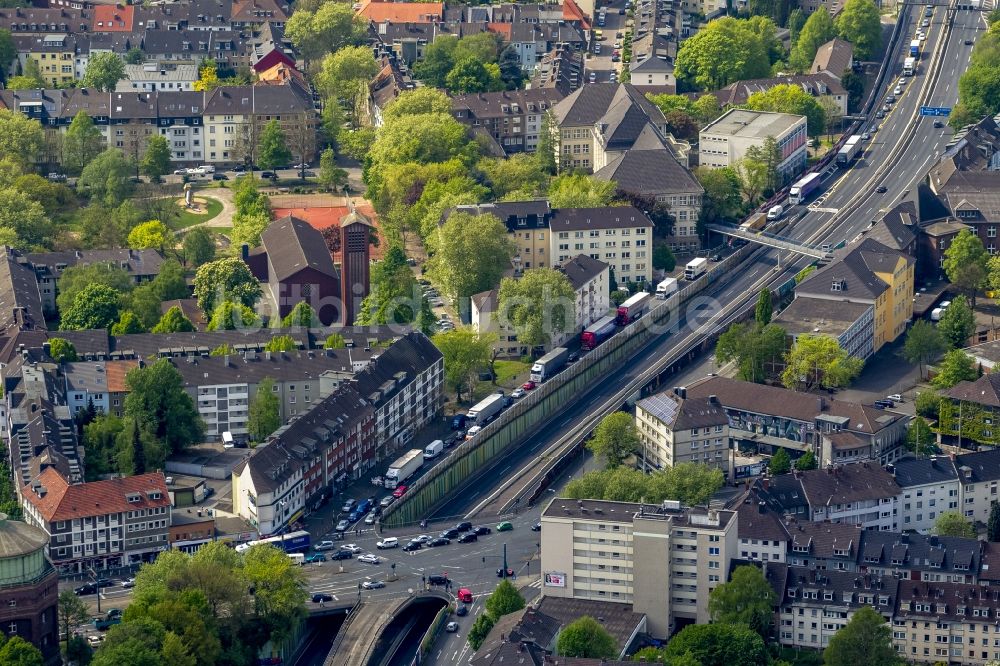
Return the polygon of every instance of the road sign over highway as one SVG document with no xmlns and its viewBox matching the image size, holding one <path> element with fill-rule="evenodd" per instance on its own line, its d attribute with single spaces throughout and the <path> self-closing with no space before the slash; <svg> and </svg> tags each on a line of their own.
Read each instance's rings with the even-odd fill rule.
<svg viewBox="0 0 1000 666">
<path fill-rule="evenodd" d="M 934 107 L 920 106 L 920 115 L 925 116 L 948 116 L 951 112 L 951 108 L 947 107 Z"/>
</svg>

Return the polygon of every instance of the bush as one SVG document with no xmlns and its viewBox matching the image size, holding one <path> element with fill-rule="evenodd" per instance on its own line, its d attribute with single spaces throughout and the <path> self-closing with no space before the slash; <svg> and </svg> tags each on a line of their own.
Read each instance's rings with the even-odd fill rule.
<svg viewBox="0 0 1000 666">
<path fill-rule="evenodd" d="M 925 418 L 939 420 L 939 415 L 941 398 L 938 394 L 931 391 L 923 391 L 916 396 L 915 403 L 915 408 L 916 414 Z"/>
</svg>

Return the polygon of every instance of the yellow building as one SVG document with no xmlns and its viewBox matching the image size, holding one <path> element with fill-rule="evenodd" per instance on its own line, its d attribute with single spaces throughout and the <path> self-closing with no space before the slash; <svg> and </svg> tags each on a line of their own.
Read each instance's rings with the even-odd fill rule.
<svg viewBox="0 0 1000 666">
<path fill-rule="evenodd" d="M 42 35 L 21 36 L 16 42 L 19 53 L 20 64 L 23 70 L 28 67 L 29 60 L 37 66 L 47 86 L 55 87 L 68 85 L 75 80 L 76 37 L 68 34 L 48 34 Z"/>
</svg>

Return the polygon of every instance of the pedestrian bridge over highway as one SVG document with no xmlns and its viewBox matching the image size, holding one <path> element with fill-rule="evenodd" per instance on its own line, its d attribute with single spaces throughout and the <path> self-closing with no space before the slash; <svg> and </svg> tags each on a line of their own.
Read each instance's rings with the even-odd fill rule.
<svg viewBox="0 0 1000 666">
<path fill-rule="evenodd" d="M 366 666 L 372 661 L 376 647 L 388 626 L 398 617 L 414 604 L 437 599 L 443 604 L 452 603 L 452 596 L 444 592 L 432 589 L 407 597 L 374 602 L 370 601 L 357 604 L 341 628 L 330 652 L 324 662 L 324 666 Z"/>
<path fill-rule="evenodd" d="M 829 261 L 834 257 L 829 251 L 818 246 L 805 244 L 762 231 L 746 230 L 736 226 L 709 224 L 706 228 L 716 233 L 775 248 L 811 257 L 824 262 Z"/>
</svg>

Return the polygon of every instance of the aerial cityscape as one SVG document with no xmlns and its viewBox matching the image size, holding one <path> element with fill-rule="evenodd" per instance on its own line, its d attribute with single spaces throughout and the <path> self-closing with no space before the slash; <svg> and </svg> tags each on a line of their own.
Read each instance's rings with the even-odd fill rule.
<svg viewBox="0 0 1000 666">
<path fill-rule="evenodd" d="M 0 666 L 612 666 L 645 662 L 675 666 L 1000 666 L 1000 139 L 1000 8 L 995 0 L 555 0 L 545 2 L 324 0 L 3 0 L 0 12 L 0 439 Z"/>
</svg>

